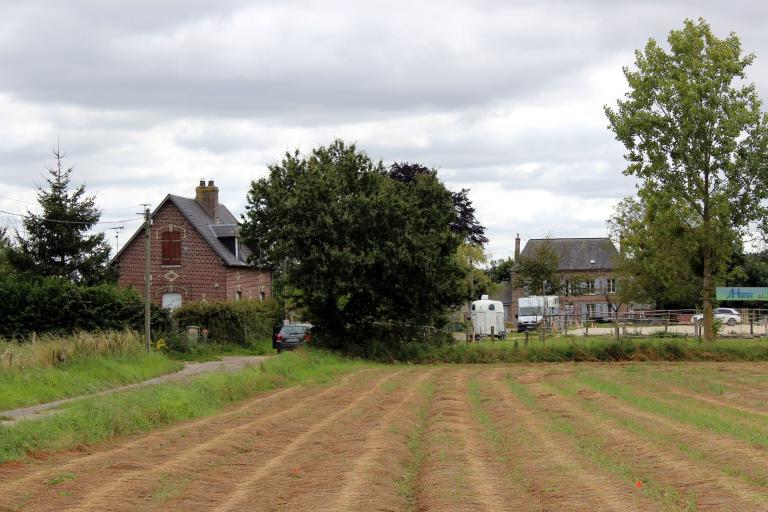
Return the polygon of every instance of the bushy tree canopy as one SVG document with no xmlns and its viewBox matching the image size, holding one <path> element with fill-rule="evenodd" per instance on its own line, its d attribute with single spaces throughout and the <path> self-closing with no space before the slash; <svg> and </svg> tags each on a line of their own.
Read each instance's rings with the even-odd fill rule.
<svg viewBox="0 0 768 512">
<path fill-rule="evenodd" d="M 663 203 L 659 204 L 662 197 L 656 194 L 645 198 L 641 190 L 640 199 L 626 198 L 619 203 L 608 223 L 611 236 L 621 247 L 619 260 L 616 264 L 616 274 L 618 282 L 618 294 L 622 302 L 631 303 L 649 304 L 657 308 L 691 308 L 698 302 L 701 290 L 700 261 L 699 253 L 681 214 Z"/>
<path fill-rule="evenodd" d="M 712 307 L 717 269 L 731 256 L 733 233 L 743 234 L 752 224 L 766 219 L 764 200 L 768 197 L 768 119 L 761 109 L 761 102 L 753 85 L 744 83 L 746 69 L 753 61 L 753 55 L 743 55 L 739 38 L 733 34 L 724 39 L 716 38 L 705 20 L 686 20 L 682 30 L 672 30 L 668 38 L 669 52 L 663 49 L 651 38 L 643 51 L 636 51 L 635 69 L 623 69 L 630 90 L 614 109 L 606 107 L 609 126 L 626 148 L 625 157 L 629 163 L 624 174 L 638 176 L 646 195 L 658 195 L 672 212 L 680 212 L 679 225 L 685 228 L 687 238 L 693 240 L 701 262 L 702 300 L 704 307 L 704 333 L 706 340 L 714 337 Z"/>
<path fill-rule="evenodd" d="M 522 289 L 526 295 L 557 295 L 560 290 L 560 280 L 557 272 L 559 257 L 549 241 L 544 239 L 544 242 L 538 245 L 530 256 L 519 256 L 516 267 L 513 282 L 514 287 Z"/>
<path fill-rule="evenodd" d="M 463 237 L 451 228 L 455 218 L 453 198 L 433 172 L 418 172 L 409 180 L 394 179 L 380 162 L 375 162 L 354 146 L 338 140 L 328 146 L 318 147 L 305 157 L 296 152 L 286 154 L 281 163 L 269 166 L 269 176 L 253 182 L 250 189 L 242 233 L 251 245 L 259 246 L 265 262 L 275 267 L 285 267 L 287 284 L 296 290 L 295 300 L 307 313 L 326 344 L 337 347 L 371 336 L 370 325 L 375 321 L 431 325 L 443 317 L 447 307 L 457 305 L 462 299 L 457 282 L 462 277 L 455 253 Z"/>
<path fill-rule="evenodd" d="M 481 225 L 475 216 L 475 209 L 468 195 L 470 189 L 463 189 L 458 192 L 451 192 L 455 216 L 451 224 L 451 229 L 462 237 L 467 244 L 478 246 L 482 246 L 487 243 L 488 239 L 485 235 L 485 227 Z M 389 176 L 393 179 L 405 183 L 413 182 L 418 176 L 430 176 L 437 180 L 437 171 L 416 163 L 393 163 L 389 169 Z"/>
<path fill-rule="evenodd" d="M 63 154 L 57 149 L 54 153 L 56 163 L 54 167 L 48 167 L 48 175 L 45 179 L 49 189 L 38 188 L 38 201 L 42 209 L 41 215 L 28 213 L 23 220 L 24 234 L 16 233 L 17 245 L 10 249 L 9 256 L 11 263 L 19 272 L 44 277 L 58 277 L 79 284 L 92 284 L 114 279 L 114 271 L 108 268 L 110 248 L 104 233 L 88 234 L 98 222 L 102 213 L 95 206 L 94 196 L 86 196 L 84 184 L 70 191 L 72 168 L 63 167 Z"/>
</svg>

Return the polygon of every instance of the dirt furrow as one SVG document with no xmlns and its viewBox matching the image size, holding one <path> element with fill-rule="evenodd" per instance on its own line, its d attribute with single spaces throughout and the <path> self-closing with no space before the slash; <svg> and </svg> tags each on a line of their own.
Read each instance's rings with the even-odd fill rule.
<svg viewBox="0 0 768 512">
<path fill-rule="evenodd" d="M 732 381 L 732 376 L 717 376 L 721 379 L 706 379 L 712 372 L 700 373 L 697 367 L 684 366 L 662 371 L 657 369 L 630 375 L 626 373 L 616 374 L 622 382 L 634 388 L 648 389 L 650 387 L 664 394 L 673 394 L 697 400 L 721 408 L 744 412 L 760 416 L 768 416 L 768 389 L 761 391 L 757 387 L 737 384 Z M 701 389 L 706 385 L 718 390 L 721 394 L 716 396 Z M 753 368 L 740 365 L 732 369 L 731 372 Z M 671 376 L 665 374 L 673 372 L 681 372 Z M 685 377 L 686 381 L 680 382 Z"/>
<path fill-rule="evenodd" d="M 377 386 L 360 392 L 356 390 L 347 396 L 343 407 L 333 409 L 333 412 L 310 422 L 308 426 L 293 434 L 287 435 L 279 431 L 273 432 L 268 441 L 272 444 L 266 447 L 273 452 L 267 457 L 261 457 L 255 452 L 230 463 L 230 471 L 225 471 L 225 479 L 218 474 L 216 483 L 225 485 L 223 493 L 221 487 L 212 492 L 212 486 L 204 485 L 207 490 L 203 496 L 208 501 L 201 508 L 200 503 L 191 503 L 187 510 L 209 510 L 218 512 L 238 510 L 270 509 L 258 501 L 265 493 L 274 498 L 274 488 L 269 487 L 265 489 L 272 477 L 282 472 L 290 471 L 297 480 L 302 479 L 302 466 L 294 464 L 296 460 L 304 460 L 301 452 L 318 445 L 336 440 L 343 431 L 354 431 L 356 423 L 367 411 L 375 407 L 382 399 L 383 392 L 381 384 L 396 374 L 389 374 L 382 379 Z M 325 430 L 330 430 L 330 437 Z M 379 406 L 377 414 L 382 410 Z"/>
<path fill-rule="evenodd" d="M 297 510 L 355 511 L 366 512 L 372 510 L 404 510 L 407 505 L 405 497 L 396 486 L 397 477 L 402 474 L 405 460 L 410 456 L 406 446 L 407 436 L 416 422 L 416 410 L 424 401 L 420 387 L 434 377 L 434 371 L 425 370 L 409 384 L 409 389 L 405 399 L 397 406 L 390 409 L 379 419 L 376 427 L 366 433 L 364 443 L 360 447 L 357 459 L 352 467 L 339 468 L 340 480 L 343 484 L 336 497 L 328 506 L 307 503 L 304 507 L 292 507 Z M 314 502 L 316 494 L 310 494 Z"/>
<path fill-rule="evenodd" d="M 489 415 L 500 435 L 504 436 L 505 450 L 539 509 L 547 511 L 573 510 L 578 511 L 639 511 L 658 510 L 658 506 L 637 490 L 635 486 L 603 471 L 599 466 L 579 452 L 568 435 L 554 429 L 547 417 L 534 411 L 535 404 L 526 404 L 509 389 L 506 381 L 508 373 L 506 369 L 484 374 L 479 384 L 490 399 L 488 407 Z M 529 372 L 520 376 L 522 381 L 529 384 L 545 374 L 546 370 Z"/>
<path fill-rule="evenodd" d="M 427 422 L 425 438 L 427 456 L 417 486 L 417 498 L 418 510 L 472 511 L 531 510 L 527 503 L 528 497 L 520 493 L 521 489 L 510 484 L 503 467 L 493 450 L 478 432 L 468 399 L 468 380 L 470 376 L 469 370 L 445 369 L 437 381 L 435 394 Z"/>
<path fill-rule="evenodd" d="M 199 451 L 198 446 L 202 444 L 204 450 L 208 443 L 213 442 L 229 430 L 249 430 L 254 423 L 268 422 L 273 415 L 282 415 L 287 408 L 294 412 L 303 410 L 316 397 L 338 392 L 338 386 L 331 388 L 295 388 L 280 390 L 265 397 L 249 400 L 244 404 L 214 416 L 185 423 L 104 448 L 95 447 L 95 451 L 87 455 L 75 454 L 56 454 L 47 461 L 42 461 L 43 468 L 33 470 L 18 480 L 7 482 L 0 493 L 0 503 L 18 504 L 22 499 L 26 509 L 48 509 L 52 506 L 59 508 L 81 503 L 85 495 L 115 488 L 114 483 L 124 484 L 126 475 L 157 475 L 153 470 L 154 466 L 173 458 L 188 450 Z M 359 381 L 372 377 L 372 372 L 344 376 L 342 388 L 357 386 Z M 63 474 L 72 477 L 53 487 L 49 482 L 58 480 Z M 35 468 L 36 462 L 26 465 Z M 119 492 L 111 497 L 118 498 Z"/>
<path fill-rule="evenodd" d="M 407 503 L 406 496 L 398 490 L 397 479 L 409 454 L 406 444 L 408 428 L 416 419 L 416 412 L 423 400 L 420 388 L 432 376 L 430 371 L 420 370 L 409 374 L 407 381 L 396 387 L 385 385 L 378 401 L 373 400 L 342 420 L 315 435 L 311 443 L 304 446 L 285 461 L 286 467 L 255 483 L 246 502 L 238 506 L 238 510 L 256 507 L 260 510 L 310 510 L 317 511 L 358 510 L 404 510 Z"/>
<path fill-rule="evenodd" d="M 673 394 L 697 400 L 719 408 L 730 409 L 754 415 L 768 417 L 768 408 L 757 408 L 744 405 L 734 402 L 734 398 L 738 398 L 731 395 L 726 399 L 719 399 L 714 397 L 703 395 L 674 386 L 669 388 Z"/>
<path fill-rule="evenodd" d="M 743 511 L 760 510 L 764 508 L 756 504 L 759 497 L 751 493 L 744 493 L 744 488 L 732 479 L 725 479 L 719 473 L 689 462 L 686 458 L 661 450 L 656 449 L 623 427 L 612 422 L 598 420 L 564 397 L 551 393 L 540 382 L 531 386 L 540 404 L 549 414 L 558 415 L 574 425 L 576 432 L 592 433 L 599 436 L 604 454 L 618 458 L 617 464 L 625 464 L 634 472 L 644 475 L 652 484 L 651 490 L 656 490 L 662 495 L 656 494 L 660 501 L 673 503 L 678 507 L 695 505 L 698 510 L 738 510 Z"/>
<path fill-rule="evenodd" d="M 725 485 L 736 490 L 742 495 L 758 501 L 768 485 L 768 455 L 765 450 L 755 448 L 745 443 L 726 437 L 722 437 L 707 431 L 683 425 L 667 418 L 636 409 L 609 395 L 583 388 L 578 391 L 579 399 L 583 401 L 582 407 L 598 408 L 606 417 L 614 418 L 618 421 L 630 422 L 649 433 L 660 450 L 676 449 L 683 445 L 687 450 L 692 449 L 698 453 L 704 454 L 705 461 L 700 455 L 692 462 L 699 466 L 705 466 L 722 473 L 726 469 L 732 473 L 737 472 L 745 480 L 764 481 L 763 487 L 751 485 L 747 482 L 738 482 L 724 474 Z"/>
<path fill-rule="evenodd" d="M 90 447 L 84 449 L 88 451 L 68 452 L 49 455 L 43 459 L 33 460 L 27 463 L 15 462 L 0 465 L 0 504 L 7 498 L 7 493 L 15 488 L 29 486 L 55 477 L 56 473 L 74 471 L 81 471 L 85 467 L 106 467 L 112 463 L 121 461 L 126 455 L 130 455 L 135 449 L 145 447 L 149 444 L 160 446 L 179 433 L 190 433 L 196 429 L 201 429 L 228 421 L 230 417 L 236 417 L 251 409 L 259 407 L 266 403 L 284 399 L 301 392 L 303 388 L 297 387 L 270 391 L 216 415 L 188 421 L 174 427 L 169 427 L 153 432 L 115 441 L 109 441 L 100 444 L 98 448 Z"/>
<path fill-rule="evenodd" d="M 181 473 L 190 474 L 189 469 L 202 461 L 207 464 L 247 448 L 257 436 L 286 424 L 298 430 L 302 424 L 300 420 L 304 420 L 317 412 L 324 413 L 329 403 L 344 397 L 352 391 L 353 385 L 328 388 L 318 394 L 310 394 L 294 404 L 287 402 L 275 404 L 275 410 L 250 419 L 239 425 L 230 423 L 215 431 L 208 431 L 206 437 L 199 436 L 189 439 L 184 445 L 176 444 L 169 450 L 144 453 L 140 458 L 142 467 L 132 470 L 121 467 L 119 475 L 112 474 L 108 480 L 99 482 L 94 490 L 86 495 L 72 510 L 91 510 L 94 504 L 103 504 L 106 497 L 113 499 L 121 494 L 130 494 L 129 500 L 134 496 L 146 496 L 164 478 Z M 94 484 L 89 482 L 88 487 L 93 488 Z M 124 491 L 130 488 L 130 493 Z"/>
</svg>

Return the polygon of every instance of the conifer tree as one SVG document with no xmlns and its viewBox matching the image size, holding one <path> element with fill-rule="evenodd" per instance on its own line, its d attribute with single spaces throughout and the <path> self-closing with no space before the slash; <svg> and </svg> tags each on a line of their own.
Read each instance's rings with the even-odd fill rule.
<svg viewBox="0 0 768 512">
<path fill-rule="evenodd" d="M 9 250 L 9 258 L 12 264 L 19 272 L 38 276 L 57 277 L 79 284 L 93 284 L 114 279 L 114 271 L 109 268 L 110 247 L 104 233 L 90 233 L 91 229 L 96 226 L 102 213 L 95 205 L 95 196 L 86 195 L 85 184 L 70 190 L 73 168 L 63 166 L 64 155 L 58 148 L 54 151 L 55 165 L 47 167 L 48 175 L 45 179 L 48 188 L 38 187 L 38 201 L 42 209 L 41 215 L 29 213 L 23 218 L 24 234 L 16 233 L 17 245 Z"/>
</svg>

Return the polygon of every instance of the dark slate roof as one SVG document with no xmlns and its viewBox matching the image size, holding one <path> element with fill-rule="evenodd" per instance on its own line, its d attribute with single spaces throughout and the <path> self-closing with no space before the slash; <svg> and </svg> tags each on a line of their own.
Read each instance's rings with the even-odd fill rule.
<svg viewBox="0 0 768 512">
<path fill-rule="evenodd" d="M 522 257 L 533 257 L 541 245 L 548 241 L 559 258 L 557 271 L 581 271 L 593 269 L 604 269 L 609 270 L 613 269 L 618 255 L 618 251 L 609 238 L 552 238 L 548 239 L 530 239 L 521 252 Z"/>
<path fill-rule="evenodd" d="M 236 224 L 214 224 L 208 226 L 218 238 L 231 237 L 229 238 L 238 236 L 239 226 Z"/>
<path fill-rule="evenodd" d="M 246 266 L 246 260 L 250 253 L 246 249 L 246 254 L 240 253 L 240 260 L 219 240 L 219 236 L 229 237 L 234 236 L 233 226 L 237 226 L 237 220 L 229 210 L 222 204 L 218 204 L 216 213 L 217 219 L 213 219 L 208 213 L 195 199 L 168 194 L 167 199 L 173 202 L 182 213 L 223 260 L 229 266 Z M 228 234 L 219 235 L 216 231 L 220 229 Z"/>
<path fill-rule="evenodd" d="M 170 200 L 228 266 L 249 266 L 246 262 L 252 252 L 243 244 L 239 244 L 239 259 L 225 246 L 219 238 L 231 237 L 236 236 L 239 226 L 235 217 L 224 205 L 219 204 L 216 213 L 217 219 L 212 218 L 202 206 L 194 199 L 168 194 L 152 213 L 152 217 Z M 116 261 L 127 246 L 144 230 L 142 226 L 115 256 L 112 261 Z"/>
</svg>

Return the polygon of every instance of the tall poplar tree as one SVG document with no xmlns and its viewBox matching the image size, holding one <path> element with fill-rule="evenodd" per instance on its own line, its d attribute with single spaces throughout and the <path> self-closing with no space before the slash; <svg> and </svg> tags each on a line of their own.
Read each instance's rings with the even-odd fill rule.
<svg viewBox="0 0 768 512">
<path fill-rule="evenodd" d="M 55 165 L 47 167 L 48 175 L 45 179 L 48 188 L 38 187 L 38 201 L 42 209 L 41 215 L 29 213 L 23 218 L 24 234 L 16 233 L 17 244 L 9 250 L 9 260 L 18 271 L 28 274 L 49 277 L 58 277 L 79 284 L 93 284 L 113 279 L 113 272 L 109 268 L 110 248 L 104 233 L 89 233 L 98 222 L 102 213 L 95 205 L 95 197 L 86 195 L 85 186 L 81 185 L 70 190 L 73 169 L 63 166 L 63 153 L 58 148 L 54 151 Z"/>
<path fill-rule="evenodd" d="M 754 85 L 745 83 L 745 70 L 754 60 L 753 54 L 743 55 L 739 38 L 733 33 L 724 39 L 717 38 L 703 19 L 697 21 L 685 20 L 683 30 L 673 30 L 668 37 L 669 52 L 650 39 L 642 51 L 636 51 L 635 69 L 623 68 L 630 90 L 614 109 L 605 108 L 610 128 L 626 148 L 625 158 L 629 163 L 624 173 L 638 177 L 645 194 L 659 195 L 673 212 L 680 212 L 680 220 L 700 257 L 702 284 L 701 297 L 704 313 L 704 338 L 713 340 L 713 302 L 716 271 L 733 253 L 733 233 L 742 234 L 767 217 L 762 201 L 768 197 L 766 158 L 768 147 L 768 119 L 764 113 Z"/>
</svg>

